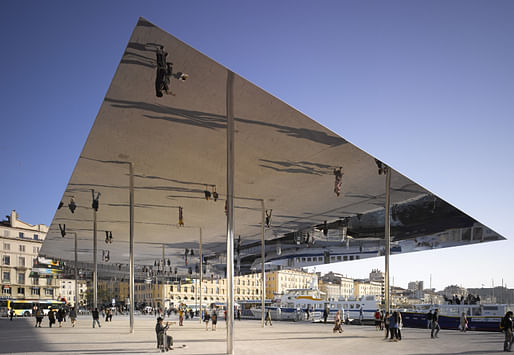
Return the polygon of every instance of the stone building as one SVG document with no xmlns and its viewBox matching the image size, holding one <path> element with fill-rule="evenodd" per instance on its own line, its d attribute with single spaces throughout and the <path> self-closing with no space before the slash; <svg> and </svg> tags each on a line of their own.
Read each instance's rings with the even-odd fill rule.
<svg viewBox="0 0 514 355">
<path fill-rule="evenodd" d="M 0 221 L 0 253 L 1 297 L 15 299 L 56 299 L 59 286 L 57 278 L 30 277 L 32 267 L 36 261 L 43 241 L 48 231 L 48 227 L 42 224 L 36 225 L 29 224 L 18 219 L 17 211 L 13 210 L 6 220 Z"/>
</svg>

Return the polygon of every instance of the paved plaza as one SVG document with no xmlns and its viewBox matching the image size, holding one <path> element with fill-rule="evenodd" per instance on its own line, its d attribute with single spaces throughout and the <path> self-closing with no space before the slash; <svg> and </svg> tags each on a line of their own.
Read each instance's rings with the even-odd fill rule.
<svg viewBox="0 0 514 355">
<path fill-rule="evenodd" d="M 383 355 L 392 354 L 488 354 L 502 352 L 503 333 L 474 332 L 462 333 L 457 331 L 441 330 L 439 339 L 430 339 L 428 330 L 419 329 L 403 329 L 403 341 L 394 343 L 383 340 L 383 333 L 377 332 L 373 326 L 361 326 L 355 325 L 345 326 L 343 335 L 333 335 L 331 324 L 315 324 L 304 322 L 274 322 L 272 327 L 261 328 L 259 321 L 244 320 L 235 322 L 235 354 L 379 354 Z M 81 317 L 76 327 L 72 329 L 69 319 L 62 328 L 48 328 L 48 322 L 46 318 L 42 328 L 34 328 L 34 318 L 20 318 L 10 321 L 5 318 L 0 318 L 0 353 L 24 353 L 103 354 L 131 354 L 158 353 L 154 329 L 155 321 L 151 316 L 136 316 L 135 322 L 136 328 L 135 333 L 131 335 L 128 331 L 128 316 L 118 316 L 108 323 L 102 322 L 102 327 L 93 329 L 91 317 Z M 193 321 L 185 321 L 183 328 L 172 324 L 170 333 L 174 338 L 176 348 L 170 353 L 181 354 L 225 354 L 225 321 L 219 322 L 217 331 L 205 331 L 205 326 L 197 320 Z"/>
</svg>

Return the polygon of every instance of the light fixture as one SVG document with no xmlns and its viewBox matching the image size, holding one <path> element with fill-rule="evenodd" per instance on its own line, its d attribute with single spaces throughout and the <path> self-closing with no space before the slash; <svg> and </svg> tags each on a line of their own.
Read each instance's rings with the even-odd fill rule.
<svg viewBox="0 0 514 355">
<path fill-rule="evenodd" d="M 74 213 L 74 212 L 77 207 L 77 206 L 74 200 L 74 197 L 71 197 L 68 206 L 71 212 Z"/>
<path fill-rule="evenodd" d="M 341 191 L 342 187 L 342 177 L 344 174 L 342 170 L 342 166 L 338 168 L 334 168 L 333 173 L 335 176 L 334 191 L 337 196 L 340 196 Z"/>
</svg>

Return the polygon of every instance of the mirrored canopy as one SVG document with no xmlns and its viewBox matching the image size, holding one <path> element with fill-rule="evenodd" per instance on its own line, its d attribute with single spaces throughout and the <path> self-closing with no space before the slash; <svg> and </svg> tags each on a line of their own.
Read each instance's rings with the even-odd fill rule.
<svg viewBox="0 0 514 355">
<path fill-rule="evenodd" d="M 129 161 L 134 165 L 135 203 L 135 259 L 141 273 L 161 258 L 164 250 L 168 275 L 176 276 L 198 273 L 200 227 L 203 235 L 203 250 L 209 274 L 225 275 L 226 227 L 225 200 L 226 196 L 227 98 L 228 69 L 141 18 L 134 30 L 62 198 L 62 207 L 57 209 L 41 254 L 71 262 L 74 258 L 73 232 L 77 233 L 79 241 L 79 260 L 85 271 L 92 263 L 93 215 L 92 200 L 100 193 L 97 216 L 100 276 L 125 272 L 128 261 L 129 215 Z M 260 270 L 261 199 L 269 217 L 265 231 L 267 263 L 270 267 L 299 267 L 379 256 L 384 254 L 384 217 L 385 179 L 375 158 L 326 128 L 236 74 L 232 83 L 235 124 L 235 199 L 236 274 Z M 498 234 L 396 171 L 392 170 L 391 191 L 391 253 L 401 253 L 505 239 Z M 342 173 L 340 194 L 335 194 L 336 174 L 340 167 Z M 63 238 L 58 225 L 65 226 L 67 233 Z M 77 208 L 72 212 L 69 206 L 72 197 Z M 179 226 L 179 209 L 182 213 L 184 226 Z M 111 232 L 113 243 L 103 243 Z M 108 250 L 108 259 L 102 258 Z"/>
</svg>

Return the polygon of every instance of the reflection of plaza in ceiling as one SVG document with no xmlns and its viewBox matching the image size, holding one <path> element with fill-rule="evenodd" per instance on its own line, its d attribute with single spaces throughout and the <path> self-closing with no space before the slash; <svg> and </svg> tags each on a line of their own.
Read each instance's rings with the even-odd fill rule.
<svg viewBox="0 0 514 355">
<path fill-rule="evenodd" d="M 59 223 L 78 234 L 79 259 L 86 269 L 91 261 L 93 211 L 91 207 L 91 188 L 100 193 L 97 226 L 99 237 L 106 231 L 113 233 L 112 245 L 100 243 L 99 250 L 109 250 L 109 262 L 99 261 L 108 269 L 126 270 L 128 261 L 129 217 L 129 175 L 126 161 L 134 166 L 134 217 L 135 261 L 140 269 L 162 257 L 162 245 L 174 271 L 187 275 L 198 261 L 197 255 L 185 266 L 184 249 L 199 251 L 199 228 L 203 230 L 203 251 L 209 271 L 224 275 L 226 258 L 226 187 L 227 69 L 141 18 L 135 29 L 62 198 L 66 205 L 72 196 L 77 206 L 73 214 L 65 207 L 57 210 L 42 250 L 42 254 L 73 261 L 73 240 L 60 236 Z M 240 237 L 238 244 L 239 271 L 244 273 L 260 269 L 261 199 L 270 213 L 270 222 L 265 231 L 267 263 L 285 266 L 301 266 L 360 259 L 384 254 L 384 177 L 378 174 L 375 159 L 349 142 L 235 74 L 233 81 L 234 148 L 235 235 Z M 393 169 L 391 179 L 391 253 L 402 253 L 503 239 L 497 234 Z M 185 82 L 171 78 L 169 84 L 173 95 L 155 96 L 156 49 L 160 44 L 169 52 L 168 60 L 173 62 L 173 70 L 190 74 Z M 339 197 L 334 192 L 334 170 L 342 166 L 342 189 Z M 179 226 L 179 207 L 183 214 L 184 227 Z M 216 202 L 212 195 L 215 190 L 218 195 Z M 206 190 L 212 196 L 206 201 Z"/>
</svg>

